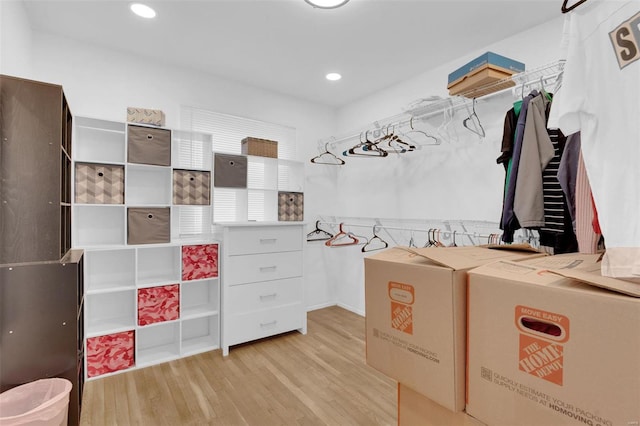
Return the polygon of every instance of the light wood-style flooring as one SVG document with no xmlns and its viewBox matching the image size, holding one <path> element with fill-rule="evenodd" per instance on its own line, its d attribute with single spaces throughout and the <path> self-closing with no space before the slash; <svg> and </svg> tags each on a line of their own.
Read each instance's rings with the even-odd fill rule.
<svg viewBox="0 0 640 426">
<path fill-rule="evenodd" d="M 211 425 L 367 425 L 395 425 L 397 413 L 396 402 L 397 390 L 395 382 L 365 364 L 365 322 L 363 317 L 338 307 L 330 307 L 308 313 L 308 334 L 304 336 L 296 332 L 231 348 L 229 357 L 223 358 L 219 350 L 88 382 L 84 391 L 81 425 L 150 425 L 154 426 Z"/>
</svg>

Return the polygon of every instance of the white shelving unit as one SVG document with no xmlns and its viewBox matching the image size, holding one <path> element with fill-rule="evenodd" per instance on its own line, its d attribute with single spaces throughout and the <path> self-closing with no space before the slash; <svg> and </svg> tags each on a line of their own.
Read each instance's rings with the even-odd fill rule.
<svg viewBox="0 0 640 426">
<path fill-rule="evenodd" d="M 85 342 L 85 372 L 93 371 L 89 380 L 202 352 L 221 348 L 222 302 L 219 272 L 220 247 L 212 230 L 214 221 L 245 222 L 249 220 L 275 222 L 278 216 L 278 191 L 303 192 L 304 164 L 293 161 L 247 155 L 247 188 L 214 188 L 213 141 L 211 135 L 195 132 L 171 131 L 171 166 L 136 164 L 127 162 L 128 144 L 127 123 L 76 117 L 73 138 L 74 162 L 101 165 L 123 166 L 124 176 L 118 199 L 111 198 L 111 202 L 121 202 L 124 187 L 124 202 L 120 204 L 81 204 L 72 199 L 73 247 L 85 249 L 85 307 L 86 340 L 91 339 L 91 353 Z M 262 298 L 234 311 L 244 325 L 239 336 L 231 336 L 227 342 L 238 343 L 259 335 L 268 335 L 287 329 L 306 331 L 301 271 L 284 268 L 287 262 L 300 267 L 302 263 L 301 250 L 295 242 L 295 253 L 263 254 L 260 259 L 278 261 L 284 274 L 276 274 L 277 281 L 265 283 Z M 171 207 L 170 243 L 127 245 L 128 208 L 142 208 Z M 201 182 L 203 172 L 210 177 L 209 204 L 174 204 L 174 172 L 179 193 L 176 203 L 204 202 L 182 188 L 191 187 L 189 181 Z M 278 315 L 279 327 L 258 332 L 245 328 L 257 326 L 258 316 L 269 313 Z M 100 169 L 84 167 L 83 171 L 88 177 L 82 182 L 89 186 Z M 279 232 L 295 225 L 295 239 L 299 239 L 303 223 L 282 223 Z M 257 283 L 235 286 L 232 296 L 259 287 Z M 109 359 L 112 353 L 125 354 L 124 359 Z M 257 233 L 274 230 L 274 224 L 266 229 L 254 228 Z M 206 186 L 197 186 L 200 195 L 207 194 Z M 186 175 L 175 170 L 187 170 Z M 283 295 L 274 298 L 273 292 Z"/>
<path fill-rule="evenodd" d="M 218 243 L 211 238 L 212 205 L 173 205 L 173 169 L 211 172 L 212 144 L 210 135 L 187 132 L 172 132 L 172 166 L 163 166 L 127 163 L 127 123 L 79 117 L 75 120 L 73 160 L 80 163 L 120 165 L 124 168 L 124 204 L 84 204 L 72 202 L 73 220 L 73 246 L 85 249 L 85 324 L 85 339 L 92 339 L 92 353 L 85 342 L 85 372 L 93 371 L 92 379 L 220 348 L 220 284 L 218 276 Z M 127 211 L 128 207 L 171 207 L 171 243 L 127 245 Z M 114 353 L 125 354 L 126 361 L 111 357 Z M 189 239 L 180 240 L 179 236 L 185 234 Z"/>
<path fill-rule="evenodd" d="M 278 191 L 297 192 L 303 192 L 304 186 L 304 163 L 295 161 L 255 156 L 248 155 L 247 160 L 247 188 L 235 188 L 213 187 L 213 222 L 244 222 L 248 221 L 269 222 L 278 220 Z"/>
<path fill-rule="evenodd" d="M 85 310 L 86 338 L 114 335 L 122 332 L 135 331 L 135 365 L 108 373 L 142 367 L 220 348 L 220 281 L 218 275 L 218 243 L 209 241 L 154 245 L 130 246 L 117 249 L 88 249 L 85 253 L 86 306 Z M 158 309 L 151 308 L 155 322 L 140 326 L 141 315 L 148 315 L 148 306 L 140 306 L 140 292 L 157 304 Z M 173 309 L 168 313 L 163 311 L 165 303 L 170 298 L 180 301 L 176 319 L 163 319 L 163 315 L 175 313 Z M 188 265 L 206 265 L 206 278 L 189 277 Z M 177 287 L 179 296 L 167 292 Z M 89 355 L 86 362 L 93 362 Z"/>
</svg>

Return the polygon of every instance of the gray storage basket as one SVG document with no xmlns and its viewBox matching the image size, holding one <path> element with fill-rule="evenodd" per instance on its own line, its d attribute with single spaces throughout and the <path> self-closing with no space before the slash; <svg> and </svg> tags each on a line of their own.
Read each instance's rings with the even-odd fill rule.
<svg viewBox="0 0 640 426">
<path fill-rule="evenodd" d="M 241 188 L 247 188 L 247 157 L 240 155 L 221 154 L 217 153 L 214 156 L 214 187 Z"/>
<path fill-rule="evenodd" d="M 127 215 L 127 244 L 143 244 L 166 243 L 170 243 L 170 207 L 164 208 L 128 208 Z"/>
<path fill-rule="evenodd" d="M 162 129 L 132 125 L 128 125 L 128 163 L 134 163 L 165 166 L 171 166 L 171 131 L 167 129 Z"/>
</svg>

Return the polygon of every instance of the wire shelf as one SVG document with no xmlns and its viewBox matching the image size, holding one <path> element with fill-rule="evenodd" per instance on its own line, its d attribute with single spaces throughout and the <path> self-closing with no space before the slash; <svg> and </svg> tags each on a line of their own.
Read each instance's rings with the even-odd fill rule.
<svg viewBox="0 0 640 426">
<path fill-rule="evenodd" d="M 369 128 L 340 137 L 330 137 L 319 140 L 318 145 L 319 152 L 328 146 L 334 148 L 341 143 L 361 138 L 365 131 L 378 130 L 390 126 L 397 128 L 409 125 L 414 120 L 425 120 L 448 111 L 452 113 L 463 108 L 468 108 L 473 99 L 480 99 L 485 100 L 502 94 L 510 90 L 517 90 L 520 86 L 523 93 L 528 89 L 540 84 L 552 85 L 560 81 L 565 61 L 556 61 L 497 81 L 447 98 L 433 97 L 422 99 L 412 103 L 404 112 L 373 122 Z"/>
</svg>

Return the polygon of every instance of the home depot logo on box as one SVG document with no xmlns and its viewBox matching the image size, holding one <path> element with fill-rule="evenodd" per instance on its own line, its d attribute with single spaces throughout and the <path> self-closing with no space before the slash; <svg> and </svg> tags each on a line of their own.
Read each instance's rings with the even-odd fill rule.
<svg viewBox="0 0 640 426">
<path fill-rule="evenodd" d="M 569 340 L 569 319 L 563 315 L 544 311 L 534 308 L 518 305 L 515 310 L 515 319 L 516 325 L 520 332 L 519 345 L 519 370 L 561 386 L 563 385 L 563 362 L 564 344 Z"/>
<path fill-rule="evenodd" d="M 412 308 L 415 298 L 414 286 L 395 282 L 388 282 L 388 294 L 391 301 L 391 327 L 411 335 L 413 334 L 413 315 Z"/>
</svg>

